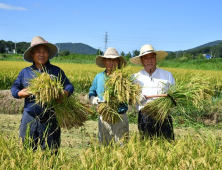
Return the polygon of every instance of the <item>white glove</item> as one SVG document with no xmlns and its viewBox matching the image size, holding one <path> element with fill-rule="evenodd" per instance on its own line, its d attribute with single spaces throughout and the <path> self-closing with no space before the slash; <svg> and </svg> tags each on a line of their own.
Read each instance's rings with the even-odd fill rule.
<svg viewBox="0 0 222 170">
<path fill-rule="evenodd" d="M 93 105 L 97 105 L 99 101 L 100 102 L 101 101 L 98 97 L 92 96 L 91 95 L 90 100 Z"/>
<path fill-rule="evenodd" d="M 140 95 L 140 99 L 139 99 L 141 103 L 147 100 L 145 96 L 144 95 Z"/>
</svg>

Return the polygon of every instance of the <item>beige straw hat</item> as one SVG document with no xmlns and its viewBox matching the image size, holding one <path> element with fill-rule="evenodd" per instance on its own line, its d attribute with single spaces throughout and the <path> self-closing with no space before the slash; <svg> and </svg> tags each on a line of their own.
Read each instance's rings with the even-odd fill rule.
<svg viewBox="0 0 222 170">
<path fill-rule="evenodd" d="M 103 62 L 103 58 L 110 58 L 114 59 L 115 58 L 119 58 L 119 62 L 118 66 L 119 70 L 123 65 L 126 66 L 127 62 L 125 58 L 119 55 L 119 54 L 116 49 L 112 47 L 108 47 L 104 54 L 104 56 L 99 55 L 99 56 L 96 57 L 96 63 L 99 67 L 104 68 L 105 68 L 105 66 Z"/>
<path fill-rule="evenodd" d="M 168 54 L 167 52 L 163 51 L 155 51 L 153 47 L 151 45 L 147 44 L 145 45 L 144 45 L 141 47 L 139 56 L 136 56 L 130 59 L 130 62 L 134 64 L 142 65 L 141 58 L 143 56 L 150 53 L 155 53 L 156 55 L 156 61 L 159 61 L 165 58 Z"/>
<path fill-rule="evenodd" d="M 23 57 L 25 61 L 29 62 L 33 62 L 33 60 L 30 53 L 31 53 L 31 51 L 35 46 L 40 45 L 44 45 L 48 47 L 49 49 L 49 59 L 51 59 L 56 55 L 58 51 L 58 47 L 56 45 L 52 44 L 47 41 L 45 41 L 42 37 L 38 36 L 36 36 L 32 39 L 30 47 L 24 52 Z"/>
</svg>

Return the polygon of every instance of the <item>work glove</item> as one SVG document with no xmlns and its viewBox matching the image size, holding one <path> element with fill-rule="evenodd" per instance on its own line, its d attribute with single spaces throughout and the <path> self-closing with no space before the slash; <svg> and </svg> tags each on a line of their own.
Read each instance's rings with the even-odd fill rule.
<svg viewBox="0 0 222 170">
<path fill-rule="evenodd" d="M 141 103 L 147 100 L 145 96 L 146 95 L 142 95 L 141 93 L 139 100 Z"/>
<path fill-rule="evenodd" d="M 123 114 L 127 112 L 128 108 L 129 107 L 125 104 L 121 104 L 119 108 L 118 107 L 118 112 L 119 114 Z"/>
<path fill-rule="evenodd" d="M 99 101 L 100 102 L 101 101 L 98 97 L 92 96 L 91 95 L 90 100 L 93 105 L 97 105 Z"/>
</svg>

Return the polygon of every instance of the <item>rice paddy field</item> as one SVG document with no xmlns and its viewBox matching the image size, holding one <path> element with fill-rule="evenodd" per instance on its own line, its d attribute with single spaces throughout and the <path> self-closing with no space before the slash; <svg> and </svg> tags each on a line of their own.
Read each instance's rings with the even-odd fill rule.
<svg viewBox="0 0 222 170">
<path fill-rule="evenodd" d="M 175 130 L 175 141 L 168 141 L 160 138 L 152 139 L 140 139 L 136 124 L 130 123 L 130 137 L 128 141 L 124 141 L 125 144 L 122 146 L 115 144 L 106 147 L 98 145 L 97 135 L 98 125 L 97 121 L 90 120 L 86 121 L 85 125 L 79 128 L 73 128 L 69 130 L 62 129 L 62 135 L 61 148 L 57 156 L 53 155 L 47 150 L 43 152 L 40 148 L 35 152 L 28 149 L 24 149 L 18 136 L 20 121 L 22 115 L 17 113 L 5 114 L 3 109 L 0 114 L 0 169 L 199 169 L 222 169 L 222 141 L 221 132 L 222 108 L 221 95 L 222 71 L 198 70 L 193 70 L 174 68 L 162 68 L 171 72 L 178 83 L 182 81 L 189 81 L 190 76 L 194 76 L 198 75 L 209 82 L 209 87 L 216 90 L 215 94 L 212 98 L 212 103 L 202 107 L 202 109 L 198 110 L 191 107 L 184 108 L 186 116 L 180 112 L 173 113 Z M 93 64 L 53 63 L 63 69 L 66 75 L 74 86 L 76 93 L 82 94 L 86 94 L 96 74 L 104 70 Z M 31 63 L 15 61 L 0 61 L 0 90 L 8 90 L 11 86 L 21 70 L 25 67 L 30 66 Z M 131 70 L 132 74 L 138 72 L 143 67 L 133 66 Z M 205 116 L 209 124 L 196 123 Z"/>
</svg>

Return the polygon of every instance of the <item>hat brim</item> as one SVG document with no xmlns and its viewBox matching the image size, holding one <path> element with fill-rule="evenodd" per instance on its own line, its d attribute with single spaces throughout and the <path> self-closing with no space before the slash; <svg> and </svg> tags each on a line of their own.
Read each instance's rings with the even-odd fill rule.
<svg viewBox="0 0 222 170">
<path fill-rule="evenodd" d="M 143 65 L 141 61 L 141 57 L 147 54 L 151 53 L 155 53 L 156 55 L 156 62 L 157 62 L 165 58 L 166 56 L 167 58 L 168 53 L 165 51 L 152 51 L 154 52 L 149 52 L 145 53 L 142 55 L 136 56 L 132 58 L 130 58 L 130 62 L 137 65 Z"/>
<path fill-rule="evenodd" d="M 39 45 L 44 45 L 48 47 L 49 49 L 49 59 L 52 59 L 58 52 L 58 47 L 55 45 L 47 42 L 45 43 L 41 43 L 30 46 L 24 53 L 23 55 L 23 59 L 28 62 L 33 62 L 33 60 L 31 56 L 31 52 L 33 48 Z"/>
<path fill-rule="evenodd" d="M 120 69 L 123 67 L 121 66 L 126 66 L 127 62 L 125 58 L 121 56 L 104 56 L 98 55 L 100 56 L 97 56 L 95 60 L 96 60 L 97 67 L 98 66 L 102 68 L 106 68 L 106 66 L 104 64 L 103 59 L 106 58 L 110 58 L 114 59 L 115 58 L 119 58 L 118 69 Z"/>
</svg>

